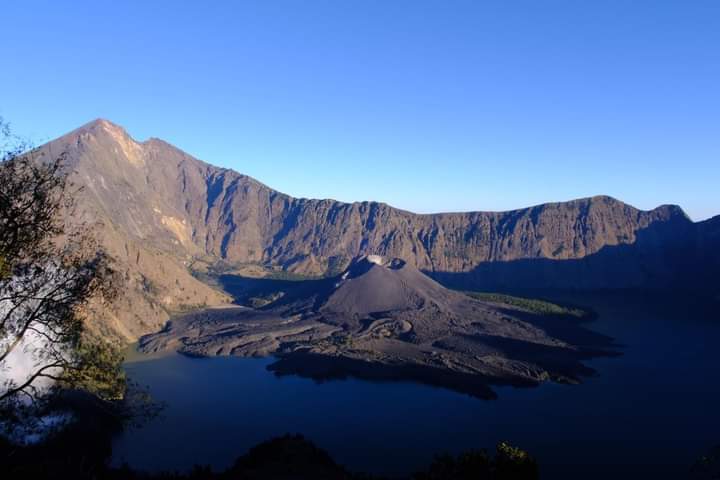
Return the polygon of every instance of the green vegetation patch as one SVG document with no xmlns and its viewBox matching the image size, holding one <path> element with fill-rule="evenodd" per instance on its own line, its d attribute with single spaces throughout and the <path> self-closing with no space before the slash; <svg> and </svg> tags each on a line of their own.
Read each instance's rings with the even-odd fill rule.
<svg viewBox="0 0 720 480">
<path fill-rule="evenodd" d="M 264 278 L 275 280 L 293 281 L 297 281 L 316 280 L 324 278 L 323 276 L 300 274 L 283 270 L 270 270 Z"/>
<path fill-rule="evenodd" d="M 285 291 L 276 291 L 278 292 L 273 292 L 266 295 L 257 296 L 249 298 L 249 303 L 252 308 L 261 308 L 275 302 L 276 301 L 281 298 L 285 295 Z"/>
<path fill-rule="evenodd" d="M 578 318 L 585 318 L 591 316 L 591 312 L 577 307 L 563 306 L 543 300 L 520 297 L 505 294 L 481 292 L 464 292 L 471 297 L 486 302 L 509 305 L 541 315 L 555 315 L 570 316 Z"/>
</svg>

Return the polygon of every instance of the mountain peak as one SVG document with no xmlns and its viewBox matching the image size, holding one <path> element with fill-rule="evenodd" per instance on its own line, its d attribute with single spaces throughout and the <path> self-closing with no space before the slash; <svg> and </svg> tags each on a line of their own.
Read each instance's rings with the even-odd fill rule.
<svg viewBox="0 0 720 480">
<path fill-rule="evenodd" d="M 130 137 L 126 130 L 121 126 L 103 118 L 97 118 L 83 125 L 71 133 L 81 133 L 79 132 L 95 133 L 102 131 L 110 132 L 124 136 Z"/>
<path fill-rule="evenodd" d="M 90 148 L 93 153 L 89 158 L 94 161 L 98 158 L 106 156 L 109 152 L 114 150 L 120 153 L 133 167 L 142 167 L 145 163 L 142 144 L 133 139 L 124 128 L 106 119 L 98 118 L 89 122 L 58 139 L 60 145 L 65 144 L 63 148 L 78 143 L 93 144 Z"/>
</svg>

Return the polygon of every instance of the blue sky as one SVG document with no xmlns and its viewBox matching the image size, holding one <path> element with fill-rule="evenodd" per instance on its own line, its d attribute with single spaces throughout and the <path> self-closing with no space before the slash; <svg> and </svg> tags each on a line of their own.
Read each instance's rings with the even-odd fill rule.
<svg viewBox="0 0 720 480">
<path fill-rule="evenodd" d="M 0 114 L 13 125 L 15 132 L 42 143 L 100 116 L 123 126 L 136 138 L 160 137 L 208 162 L 244 172 L 277 189 L 295 196 L 378 201 L 418 212 L 508 209 L 605 193 L 642 208 L 677 202 L 697 221 L 720 213 L 720 1 L 607 0 L 427 1 L 414 0 L 206 2 L 6 1 L 2 4 Z"/>
</svg>

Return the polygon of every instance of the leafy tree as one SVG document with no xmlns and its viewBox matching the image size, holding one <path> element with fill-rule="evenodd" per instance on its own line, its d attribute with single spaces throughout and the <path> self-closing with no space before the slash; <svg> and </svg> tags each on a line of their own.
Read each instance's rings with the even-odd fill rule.
<svg viewBox="0 0 720 480">
<path fill-rule="evenodd" d="M 7 123 L 0 119 L 0 410 L 1 426 L 16 435 L 29 434 L 48 427 L 51 406 L 60 394 L 73 390 L 87 393 L 100 401 L 112 401 L 122 397 L 126 384 L 119 353 L 106 343 L 90 337 L 85 330 L 85 321 L 94 307 L 107 305 L 114 297 L 113 274 L 109 259 L 81 228 L 73 230 L 66 227 L 62 219 L 74 213 L 73 187 L 68 178 L 63 155 L 49 159 L 38 150 L 28 150 L 28 144 L 19 140 L 10 133 Z"/>
<path fill-rule="evenodd" d="M 426 472 L 415 474 L 415 480 L 444 480 L 448 479 L 463 480 L 537 480 L 539 476 L 538 466 L 534 459 L 526 452 L 505 442 L 497 444 L 495 456 L 491 457 L 486 450 L 472 450 L 464 452 L 456 457 L 448 454 L 437 456 Z"/>
<path fill-rule="evenodd" d="M 513 446 L 506 442 L 500 442 L 496 448 L 496 453 L 494 461 L 495 473 L 496 480 L 512 480 L 519 479 L 536 480 L 539 476 L 539 471 L 536 461 L 525 451 L 519 448 Z"/>
</svg>

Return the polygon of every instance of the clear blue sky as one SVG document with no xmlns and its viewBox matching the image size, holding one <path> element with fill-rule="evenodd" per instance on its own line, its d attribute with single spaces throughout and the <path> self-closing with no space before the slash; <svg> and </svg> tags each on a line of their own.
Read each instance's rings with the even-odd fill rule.
<svg viewBox="0 0 720 480">
<path fill-rule="evenodd" d="M 609 194 L 642 208 L 677 202 L 696 220 L 720 213 L 720 1 L 716 0 L 534 0 L 460 1 L 332 0 L 232 2 L 110 1 L 4 1 L 0 7 L 1 37 L 0 114 L 12 123 L 15 131 L 41 143 L 100 116 L 126 127 L 135 138 L 160 137 L 208 162 L 246 173 L 275 188 L 295 196 L 382 201 L 417 212 L 507 209 L 598 194 Z"/>
</svg>

